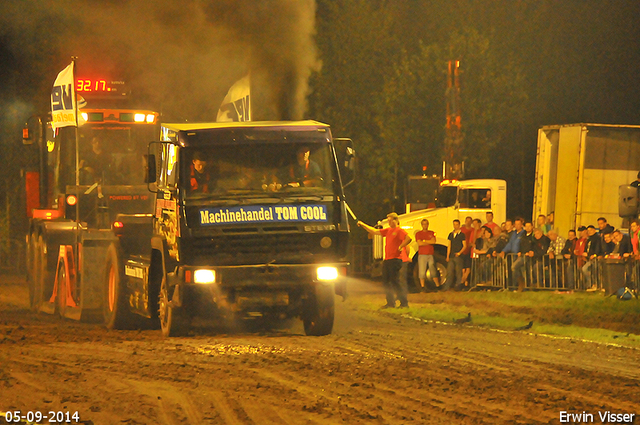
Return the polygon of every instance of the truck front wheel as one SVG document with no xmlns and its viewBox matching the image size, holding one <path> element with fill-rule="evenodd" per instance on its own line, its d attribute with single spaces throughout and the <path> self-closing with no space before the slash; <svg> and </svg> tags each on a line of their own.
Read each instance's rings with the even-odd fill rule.
<svg viewBox="0 0 640 425">
<path fill-rule="evenodd" d="M 130 329 L 134 324 L 134 317 L 128 305 L 127 298 L 126 283 L 123 274 L 123 269 L 121 266 L 121 260 L 116 246 L 112 243 L 107 250 L 103 297 L 103 308 L 105 324 L 108 329 Z"/>
<path fill-rule="evenodd" d="M 314 289 L 310 291 L 307 298 L 303 302 L 303 307 L 302 318 L 306 335 L 311 336 L 322 336 L 331 334 L 334 321 L 335 306 L 334 289 L 333 285 L 325 285 L 321 283 L 317 283 Z"/>
<path fill-rule="evenodd" d="M 431 276 L 427 269 L 427 278 L 433 282 L 434 288 L 441 289 L 447 277 L 447 266 L 446 257 L 436 254 L 434 257 L 437 274 L 437 276 Z M 433 279 L 435 277 L 439 277 L 439 285 L 436 285 Z"/>
<path fill-rule="evenodd" d="M 165 275 L 163 278 L 159 298 L 159 319 L 163 336 L 168 337 L 172 337 L 183 336 L 187 334 L 189 330 L 189 319 L 186 314 L 184 307 L 177 307 L 173 305 L 171 301 L 176 288 L 168 288 Z"/>
</svg>

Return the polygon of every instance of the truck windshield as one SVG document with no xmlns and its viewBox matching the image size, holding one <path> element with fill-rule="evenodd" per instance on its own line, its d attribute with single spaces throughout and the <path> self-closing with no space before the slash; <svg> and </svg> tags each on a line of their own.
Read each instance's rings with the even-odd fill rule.
<svg viewBox="0 0 640 425">
<path fill-rule="evenodd" d="M 149 141 L 157 138 L 157 125 L 90 125 L 86 124 L 78 129 L 79 140 L 80 180 L 80 185 L 91 185 L 99 181 L 102 185 L 144 185 L 144 159 L 143 155 L 147 153 L 147 145 Z M 75 129 L 70 127 L 61 129 L 56 138 L 57 155 L 60 155 L 59 167 L 55 172 L 61 191 L 67 185 L 75 186 Z"/>
<path fill-rule="evenodd" d="M 184 177 L 188 181 L 186 196 L 191 199 L 227 199 L 236 197 L 275 196 L 331 195 L 336 177 L 334 156 L 329 144 L 324 140 L 317 142 L 308 142 L 275 142 L 263 141 L 251 143 L 229 144 L 218 144 L 193 148 L 185 148 L 180 155 Z"/>
<path fill-rule="evenodd" d="M 454 186 L 446 186 L 440 188 L 436 202 L 436 207 L 450 207 L 455 205 L 457 198 L 458 187 Z"/>
</svg>

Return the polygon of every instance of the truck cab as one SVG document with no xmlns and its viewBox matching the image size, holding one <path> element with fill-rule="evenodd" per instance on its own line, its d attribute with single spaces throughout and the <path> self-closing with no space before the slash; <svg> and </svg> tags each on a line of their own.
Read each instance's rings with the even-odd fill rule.
<svg viewBox="0 0 640 425">
<path fill-rule="evenodd" d="M 197 315 L 240 315 L 286 317 L 300 316 L 308 335 L 324 335 L 332 332 L 335 292 L 340 293 L 346 271 L 349 234 L 348 216 L 345 208 L 342 177 L 348 179 L 349 167 L 339 169 L 338 164 L 349 163 L 353 148 L 336 151 L 329 126 L 313 121 L 297 122 L 253 122 L 186 124 L 163 124 L 161 131 L 161 141 L 150 145 L 148 181 L 154 183 L 155 209 L 149 262 L 136 263 L 135 257 L 129 260 L 129 281 L 140 280 L 132 285 L 144 289 L 146 278 L 149 287 L 159 287 L 159 317 L 163 333 L 168 336 L 184 333 L 191 318 Z"/>
<path fill-rule="evenodd" d="M 48 117 L 31 117 L 23 133 L 23 144 L 37 146 L 40 158 L 38 184 L 26 185 L 27 199 L 34 200 L 29 204 L 30 228 L 27 237 L 27 275 L 31 309 L 80 320 L 101 320 L 103 304 L 104 257 L 108 246 L 113 243 L 120 249 L 127 249 L 117 241 L 113 228 L 121 216 L 151 215 L 154 207 L 144 179 L 143 163 L 149 140 L 157 139 L 159 132 L 157 112 L 119 107 L 111 102 L 90 101 L 79 113 L 79 127 L 64 127 L 53 130 Z M 147 226 L 148 236 L 151 229 Z"/>
</svg>

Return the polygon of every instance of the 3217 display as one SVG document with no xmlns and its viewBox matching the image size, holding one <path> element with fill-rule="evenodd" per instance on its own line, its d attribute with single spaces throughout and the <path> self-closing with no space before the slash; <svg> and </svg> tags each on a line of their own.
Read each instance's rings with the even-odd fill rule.
<svg viewBox="0 0 640 425">
<path fill-rule="evenodd" d="M 77 79 L 76 84 L 76 91 L 86 93 L 92 92 L 93 93 L 117 93 L 122 91 L 122 87 L 125 83 L 121 81 L 108 81 L 104 79 L 96 79 L 84 78 L 82 79 Z"/>
</svg>

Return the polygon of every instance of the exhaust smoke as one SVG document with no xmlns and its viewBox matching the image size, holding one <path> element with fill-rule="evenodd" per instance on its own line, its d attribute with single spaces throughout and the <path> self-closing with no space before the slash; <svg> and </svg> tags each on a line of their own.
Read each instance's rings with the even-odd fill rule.
<svg viewBox="0 0 640 425">
<path fill-rule="evenodd" d="M 176 0 L 82 1 L 78 0 L 38 1 L 7 0 L 3 5 L 3 13 L 0 17 L 0 41 L 10 53 L 13 66 L 24 75 L 20 83 L 29 86 L 15 90 L 47 96 L 55 76 L 70 60 L 70 56 L 78 56 L 78 76 L 103 76 L 128 81 L 138 105 L 148 102 L 163 112 L 165 120 L 188 121 L 214 121 L 221 102 L 230 86 L 245 75 L 251 74 L 253 119 L 260 120 L 299 119 L 304 117 L 309 74 L 320 67 L 314 42 L 316 5 L 314 0 L 218 0 L 214 1 Z"/>
</svg>

